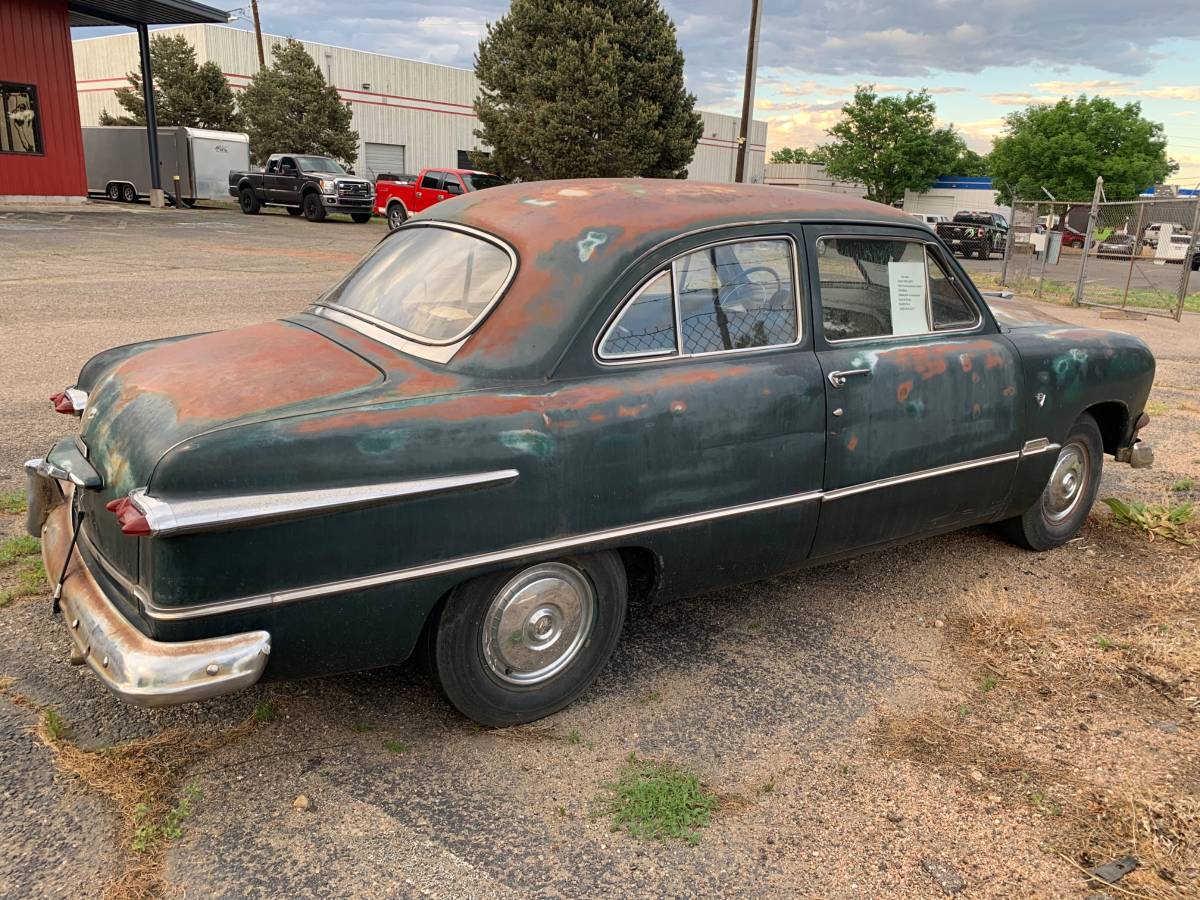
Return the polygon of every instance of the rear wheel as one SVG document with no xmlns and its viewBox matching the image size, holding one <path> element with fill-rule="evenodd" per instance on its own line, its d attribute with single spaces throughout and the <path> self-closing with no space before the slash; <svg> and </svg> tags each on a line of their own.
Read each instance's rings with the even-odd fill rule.
<svg viewBox="0 0 1200 900">
<path fill-rule="evenodd" d="M 302 211 L 300 207 L 296 206 L 290 206 L 286 208 L 287 213 L 292 216 L 297 216 L 301 215 Z"/>
<path fill-rule="evenodd" d="M 243 213 L 252 215 L 257 214 L 260 210 L 262 204 L 251 188 L 247 187 L 241 190 L 239 194 L 239 205 Z"/>
<path fill-rule="evenodd" d="M 1084 413 L 1074 424 L 1059 453 L 1048 481 L 1039 499 L 1022 515 L 1002 523 L 1001 528 L 1010 540 L 1029 549 L 1040 551 L 1060 546 L 1073 537 L 1083 524 L 1095 500 L 1101 479 L 1103 462 L 1103 444 L 1099 429 L 1091 414 Z"/>
<path fill-rule="evenodd" d="M 566 557 L 477 578 L 452 590 L 432 634 L 433 668 L 448 699 L 463 714 L 485 726 L 502 727 L 533 721 L 554 713 L 574 700 L 590 686 L 610 656 L 623 628 L 628 594 L 625 571 L 618 554 L 608 551 L 584 556 Z"/>
<path fill-rule="evenodd" d="M 124 201 L 128 203 L 136 202 L 138 195 L 134 186 L 130 184 L 125 184 L 121 190 L 121 196 Z"/>
<path fill-rule="evenodd" d="M 387 219 L 389 231 L 395 231 L 407 220 L 407 213 L 402 203 L 396 202 L 389 206 L 387 212 Z"/>
<path fill-rule="evenodd" d="M 369 222 L 372 217 L 372 213 L 352 213 L 351 216 L 352 221 L 356 223 L 361 224 Z"/>
<path fill-rule="evenodd" d="M 302 208 L 304 216 L 309 222 L 319 222 L 323 221 L 326 215 L 326 210 L 320 197 L 316 192 L 311 192 L 304 197 L 302 201 Z"/>
</svg>

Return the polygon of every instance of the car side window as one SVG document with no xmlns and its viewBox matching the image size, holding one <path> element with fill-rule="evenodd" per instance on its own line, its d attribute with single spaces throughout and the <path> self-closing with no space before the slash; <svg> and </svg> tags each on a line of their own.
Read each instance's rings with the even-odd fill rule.
<svg viewBox="0 0 1200 900">
<path fill-rule="evenodd" d="M 266 172 L 268 174 L 276 174 L 278 167 L 278 159 L 272 159 L 268 161 Z"/>
<path fill-rule="evenodd" d="M 790 343 L 797 339 L 797 322 L 791 244 L 785 240 L 776 239 L 719 244 L 701 249 L 674 262 L 683 350 L 689 354 L 764 347 Z"/>
<path fill-rule="evenodd" d="M 433 172 L 428 172 L 421 178 L 421 187 L 427 189 L 441 190 L 443 183 L 441 173 Z"/>
<path fill-rule="evenodd" d="M 972 327 L 979 320 L 974 307 L 960 292 L 936 256 L 929 255 L 925 245 L 919 241 L 868 237 L 820 238 L 817 243 L 817 263 L 823 326 L 827 340 L 834 341 L 925 334 L 937 331 Z"/>
<path fill-rule="evenodd" d="M 605 358 L 614 359 L 672 354 L 677 350 L 671 269 L 661 272 L 644 285 L 627 304 L 608 331 L 600 346 L 600 355 Z"/>
<path fill-rule="evenodd" d="M 721 242 L 683 255 L 648 280 L 623 306 L 598 343 L 599 358 L 614 360 L 709 353 L 788 345 L 799 339 L 793 244 L 785 238 Z"/>
<path fill-rule="evenodd" d="M 949 330 L 972 327 L 979 318 L 974 308 L 959 291 L 954 280 L 934 253 L 928 253 L 929 307 L 934 331 Z"/>
<path fill-rule="evenodd" d="M 287 157 L 283 157 L 280 162 L 280 170 L 289 174 L 294 174 L 296 171 L 296 165 L 294 159 Z"/>
</svg>

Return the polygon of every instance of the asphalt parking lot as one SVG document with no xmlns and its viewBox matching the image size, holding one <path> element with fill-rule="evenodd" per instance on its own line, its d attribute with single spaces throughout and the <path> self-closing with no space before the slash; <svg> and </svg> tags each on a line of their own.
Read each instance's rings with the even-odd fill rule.
<svg viewBox="0 0 1200 900">
<path fill-rule="evenodd" d="M 1056 825 L 1028 802 L 1011 804 L 988 770 L 957 770 L 880 750 L 880 723 L 937 699 L 953 710 L 961 678 L 946 622 L 956 600 L 986 584 L 1031 603 L 1086 602 L 1130 570 L 1192 564 L 1158 543 L 1153 564 L 1142 557 L 1144 546 L 1097 519 L 1077 544 L 1040 556 L 1016 550 L 987 529 L 976 529 L 651 610 L 637 610 L 610 666 L 580 702 L 534 727 L 483 731 L 456 715 L 417 666 L 258 687 L 198 705 L 154 711 L 122 706 L 88 672 L 66 664 L 68 641 L 43 596 L 0 607 L 0 836 L 0 896 L 90 896 L 102 893 L 114 871 L 130 871 L 119 804 L 64 766 L 63 754 L 30 732 L 50 705 L 63 717 L 72 745 L 85 751 L 159 737 L 190 751 L 175 774 L 196 792 L 180 835 L 163 848 L 161 877 L 184 897 L 317 896 L 377 897 L 812 896 L 941 896 L 951 882 L 934 873 L 943 865 L 961 880 L 968 896 L 1087 896 L 1091 891 L 1070 862 L 1048 850 Z M 226 209 L 156 212 L 100 205 L 73 212 L 0 209 L 0 492 L 21 486 L 20 464 L 75 424 L 51 413 L 45 398 L 69 383 L 89 355 L 116 344 L 255 322 L 301 309 L 386 233 L 382 223 L 308 222 L 273 213 L 251 218 Z M 1160 497 L 1174 479 L 1199 476 L 1200 320 L 1189 315 L 1181 326 L 1160 319 L 1116 324 L 1145 336 L 1160 359 L 1156 398 L 1166 405 L 1156 469 L 1107 468 L 1102 495 Z M 594 815 L 594 799 L 631 753 L 692 768 L 723 800 L 700 845 L 637 842 Z M 1132 708 L 1103 750 L 1134 769 L 1143 732 L 1161 761 L 1177 750 Z M 1095 311 L 1052 308 L 1047 313 L 1075 323 L 1101 324 Z M 20 517 L 0 515 L 0 540 L 19 533 Z M 1070 748 L 1082 729 L 1055 739 Z M 1195 741 L 1189 724 L 1177 740 Z"/>
</svg>

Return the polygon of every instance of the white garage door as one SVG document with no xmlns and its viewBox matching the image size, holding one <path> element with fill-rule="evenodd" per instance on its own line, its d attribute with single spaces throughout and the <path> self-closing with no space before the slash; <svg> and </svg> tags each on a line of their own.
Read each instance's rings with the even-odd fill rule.
<svg viewBox="0 0 1200 900">
<path fill-rule="evenodd" d="M 405 161 L 405 145 L 400 145 L 366 142 L 364 146 L 364 176 L 373 180 L 383 173 L 406 174 Z"/>
</svg>

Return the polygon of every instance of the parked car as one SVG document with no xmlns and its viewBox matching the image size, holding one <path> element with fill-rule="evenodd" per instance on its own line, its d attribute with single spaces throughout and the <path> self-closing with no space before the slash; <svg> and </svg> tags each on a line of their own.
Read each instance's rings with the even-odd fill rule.
<svg viewBox="0 0 1200 900">
<path fill-rule="evenodd" d="M 919 213 L 910 213 L 913 217 L 934 228 L 941 223 L 950 221 L 949 217 L 943 214 Z"/>
<path fill-rule="evenodd" d="M 455 196 L 505 184 L 505 179 L 497 175 L 466 169 L 433 169 L 425 168 L 416 176 L 403 175 L 396 177 L 381 174 L 376 183 L 376 211 L 387 219 L 390 230 L 396 230 L 411 216 L 433 205 Z"/>
<path fill-rule="evenodd" d="M 249 166 L 249 140 L 247 134 L 185 127 L 160 127 L 157 132 L 157 144 L 160 161 L 161 184 L 169 202 L 190 207 L 198 201 L 226 197 L 226 182 L 230 170 Z M 134 202 L 150 194 L 151 182 L 146 129 L 139 126 L 84 126 L 82 133 L 88 193 L 101 196 L 113 201 Z"/>
<path fill-rule="evenodd" d="M 449 700 L 468 717 L 494 727 L 529 721 L 567 706 L 597 678 L 618 641 L 631 597 L 657 603 L 971 525 L 999 522 L 1010 539 L 1037 551 L 1063 545 L 1083 524 L 1099 487 L 1104 455 L 1146 466 L 1152 454 L 1139 440 L 1155 360 L 1136 336 L 1079 327 L 999 324 L 946 246 L 903 212 L 855 198 L 751 185 L 600 179 L 516 184 L 455 197 L 390 234 L 308 309 L 276 322 L 116 347 L 92 358 L 54 406 L 81 417 L 82 429 L 27 465 L 29 530 L 42 538 L 45 568 L 58 593 L 76 655 L 125 701 L 156 707 L 232 692 L 258 681 L 395 665 L 420 646 Z"/>
<path fill-rule="evenodd" d="M 1096 255 L 1102 258 L 1129 259 L 1136 255 L 1137 243 L 1132 235 L 1124 234 L 1114 234 L 1096 244 Z"/>
<path fill-rule="evenodd" d="M 1062 236 L 1061 241 L 1061 246 L 1067 248 L 1078 249 L 1082 249 L 1086 242 L 1086 234 L 1075 229 L 1063 222 L 1057 230 L 1061 231 Z"/>
<path fill-rule="evenodd" d="M 229 193 L 238 199 L 242 213 L 257 214 L 264 205 L 285 207 L 290 215 L 302 215 L 311 222 L 321 222 L 329 212 L 347 213 L 355 223 L 366 223 L 371 219 L 374 202 L 374 187 L 369 180 L 355 177 L 337 161 L 323 156 L 296 154 L 272 154 L 262 172 L 230 172 L 228 177 Z"/>
<path fill-rule="evenodd" d="M 1186 259 L 1192 244 L 1191 236 L 1185 233 L 1178 233 L 1170 235 L 1170 244 L 1165 258 L 1166 262 L 1175 262 L 1182 263 Z M 1193 252 L 1190 265 L 1192 271 L 1200 271 L 1200 252 Z"/>
<path fill-rule="evenodd" d="M 976 256 L 980 259 L 987 259 L 994 253 L 1004 254 L 1008 230 L 1008 222 L 1002 215 L 993 212 L 961 211 L 956 213 L 951 222 L 941 223 L 935 226 L 935 231 L 955 254 L 961 253 L 965 257 Z"/>
</svg>

